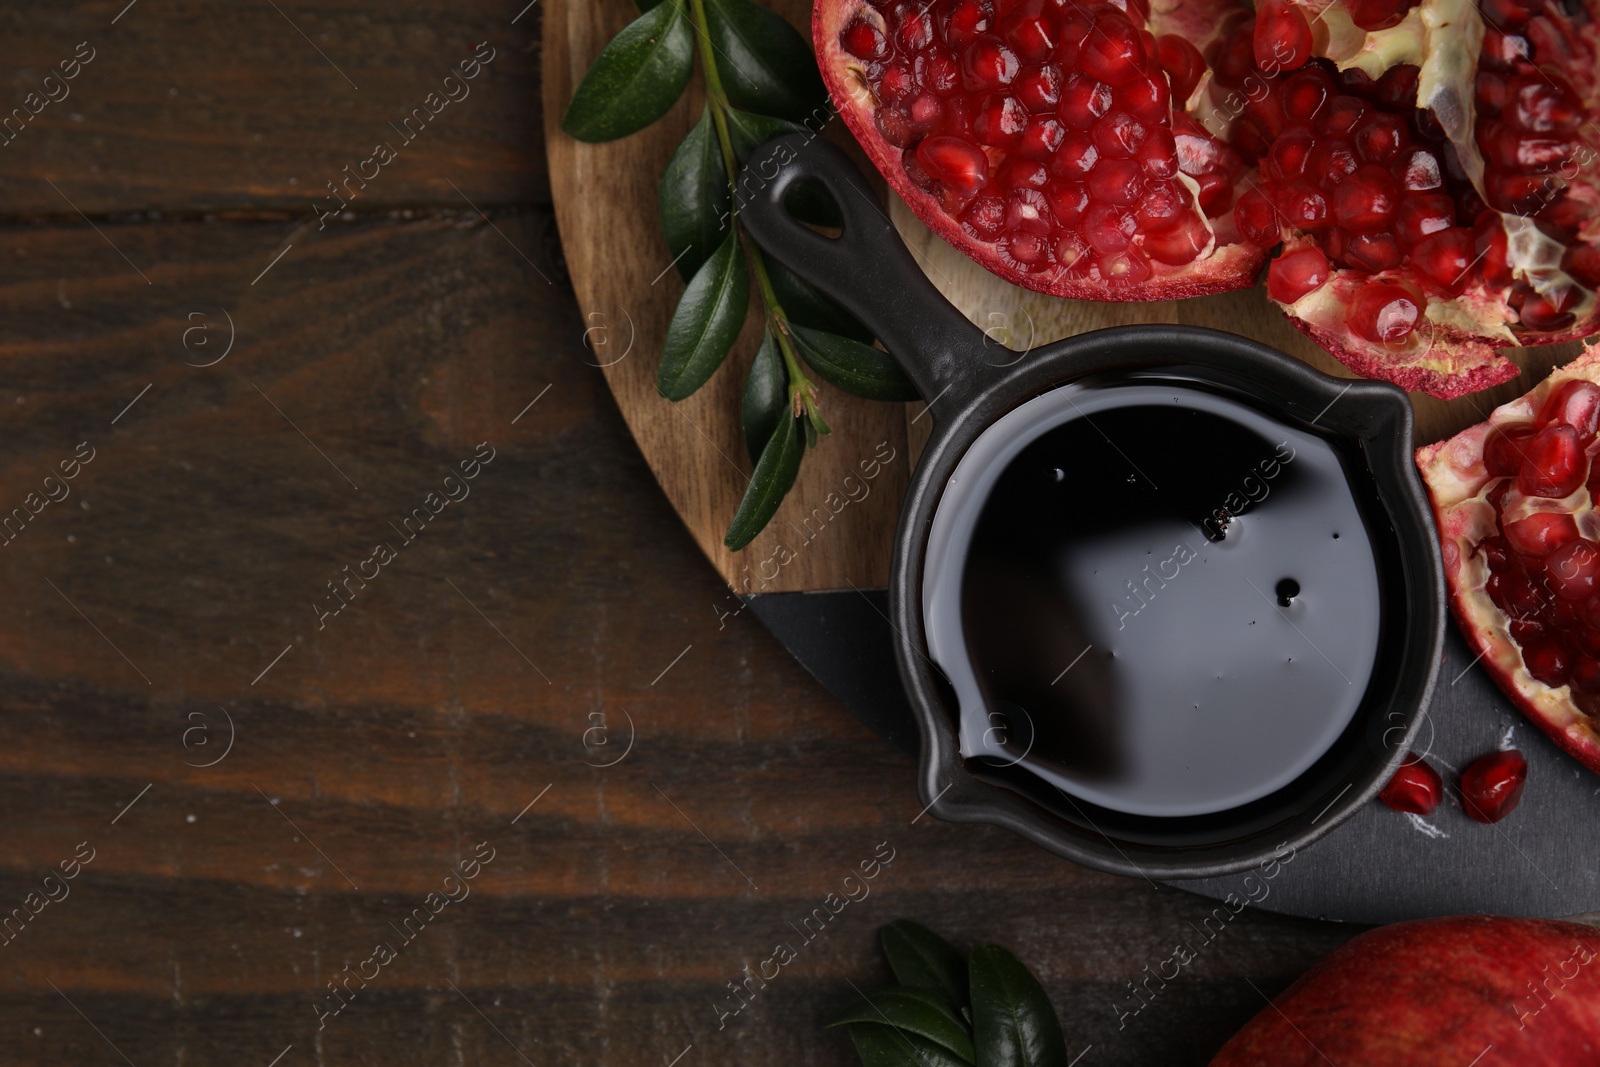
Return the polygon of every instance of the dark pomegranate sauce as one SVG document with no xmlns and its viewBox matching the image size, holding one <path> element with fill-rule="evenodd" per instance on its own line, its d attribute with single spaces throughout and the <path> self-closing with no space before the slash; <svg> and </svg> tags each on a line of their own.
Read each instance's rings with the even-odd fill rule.
<svg viewBox="0 0 1600 1067">
<path fill-rule="evenodd" d="M 1251 406 L 1195 383 L 1152 380 L 1135 384 L 1064 386 L 1024 404 L 984 433 L 959 463 L 936 513 L 925 574 L 924 607 L 932 656 L 956 691 L 962 754 L 976 772 L 1006 767 L 1031 773 L 1073 798 L 1134 815 L 1185 816 L 1226 810 L 1270 794 L 1303 773 L 1337 740 L 1364 700 L 1378 654 L 1381 580 L 1363 513 L 1337 448 L 1321 435 L 1268 418 Z"/>
</svg>

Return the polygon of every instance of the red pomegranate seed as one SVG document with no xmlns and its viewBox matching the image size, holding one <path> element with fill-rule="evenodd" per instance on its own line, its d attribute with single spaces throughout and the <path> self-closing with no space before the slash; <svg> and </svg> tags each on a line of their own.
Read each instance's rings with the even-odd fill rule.
<svg viewBox="0 0 1600 1067">
<path fill-rule="evenodd" d="M 990 23 L 987 5 L 979 0 L 960 0 L 952 10 L 946 29 L 946 41 L 949 47 L 958 52 L 962 51 L 982 34 L 988 30 Z"/>
<path fill-rule="evenodd" d="M 1143 144 L 1148 131 L 1140 121 L 1125 112 L 1113 110 L 1091 128 L 1091 135 L 1102 156 L 1113 159 L 1127 159 L 1133 156 Z"/>
<path fill-rule="evenodd" d="M 973 130 L 980 143 L 991 147 L 1007 148 L 1014 144 L 1021 135 L 1028 121 L 1028 111 L 1018 99 L 1008 96 L 991 96 L 986 98 L 974 120 Z"/>
<path fill-rule="evenodd" d="M 1544 559 L 1544 572 L 1550 588 L 1557 598 L 1564 601 L 1585 601 L 1600 588 L 1600 546 L 1590 541 L 1580 539 L 1565 545 Z"/>
<path fill-rule="evenodd" d="M 1178 173 L 1178 165 L 1175 139 L 1170 130 L 1162 125 L 1149 129 L 1144 143 L 1135 154 L 1146 174 L 1157 180 L 1170 179 Z"/>
<path fill-rule="evenodd" d="M 1276 209 L 1266 195 L 1257 188 L 1246 192 L 1239 200 L 1234 210 L 1235 221 L 1242 235 L 1255 244 L 1262 247 L 1271 247 L 1280 241 L 1280 224 Z"/>
<path fill-rule="evenodd" d="M 1333 190 L 1332 207 L 1341 227 L 1352 233 L 1369 233 L 1384 228 L 1392 218 L 1398 201 L 1398 191 L 1394 181 L 1388 171 L 1376 165 L 1369 164 L 1361 167 Z"/>
<path fill-rule="evenodd" d="M 1532 133 L 1569 132 L 1577 129 L 1585 119 L 1582 105 L 1575 94 L 1558 73 L 1552 76 L 1542 71 L 1516 85 L 1512 90 L 1512 106 L 1508 111 L 1508 118 L 1522 130 Z"/>
<path fill-rule="evenodd" d="M 1125 84 L 1143 73 L 1143 45 L 1137 28 L 1123 16 L 1103 15 L 1095 23 L 1095 32 L 1086 39 L 1079 54 L 1079 60 L 1085 72 L 1090 76 L 1113 87 Z"/>
<path fill-rule="evenodd" d="M 1467 274 L 1475 258 L 1473 232 L 1463 228 L 1449 228 L 1430 235 L 1416 245 L 1412 253 L 1413 263 L 1423 276 L 1446 291 L 1456 292 L 1468 281 Z"/>
<path fill-rule="evenodd" d="M 1171 97 L 1166 78 L 1158 71 L 1152 74 L 1142 72 L 1137 78 L 1113 90 L 1115 107 L 1131 115 L 1148 126 L 1164 123 L 1170 114 Z"/>
<path fill-rule="evenodd" d="M 1432 152 L 1425 149 L 1417 149 L 1406 152 L 1402 152 L 1393 165 L 1392 173 L 1402 189 L 1412 192 L 1424 192 L 1441 188 L 1443 183 L 1438 159 Z"/>
<path fill-rule="evenodd" d="M 1010 85 L 1020 71 L 1020 62 L 1016 54 L 998 37 L 987 35 L 972 43 L 963 54 L 962 61 L 963 80 L 968 89 L 974 91 L 992 91 Z"/>
<path fill-rule="evenodd" d="M 1522 556 L 1532 558 L 1544 558 L 1565 545 L 1577 540 L 1580 536 L 1573 516 L 1564 512 L 1535 512 L 1527 517 L 1504 524 L 1503 529 L 1506 540 L 1513 550 Z"/>
<path fill-rule="evenodd" d="M 1527 776 L 1527 761 L 1517 750 L 1505 750 L 1484 756 L 1473 762 L 1463 773 L 1461 779 L 1461 793 L 1466 813 L 1477 822 L 1494 823 L 1503 819 L 1516 807 L 1522 796 Z"/>
<path fill-rule="evenodd" d="M 1278 91 L 1286 121 L 1296 123 L 1308 123 L 1318 116 L 1327 102 L 1334 94 L 1335 88 L 1332 81 L 1322 69 L 1314 67 L 1297 72 L 1285 80 Z"/>
<path fill-rule="evenodd" d="M 1484 463 L 1490 475 L 1496 477 L 1515 477 L 1524 462 L 1526 445 L 1537 431 L 1536 427 L 1503 427 L 1492 430 L 1485 442 L 1484 453 Z"/>
<path fill-rule="evenodd" d="M 1424 760 L 1414 755 L 1409 755 L 1379 795 L 1380 800 L 1392 810 L 1428 816 L 1435 811 L 1443 796 L 1444 788 L 1440 775 Z"/>
<path fill-rule="evenodd" d="M 1300 127 L 1288 130 L 1273 143 L 1270 151 L 1269 160 L 1274 171 L 1273 181 L 1285 181 L 1300 177 L 1304 171 L 1309 157 L 1315 145 L 1315 136 L 1309 128 Z"/>
<path fill-rule="evenodd" d="M 841 35 L 841 43 L 846 51 L 860 59 L 872 61 L 881 58 L 887 51 L 888 43 L 882 32 L 863 18 L 857 18 L 848 25 Z"/>
<path fill-rule="evenodd" d="M 1098 265 L 1101 275 L 1112 284 L 1133 284 L 1144 281 L 1150 276 L 1151 270 L 1148 260 L 1131 248 L 1120 252 L 1101 256 Z"/>
<path fill-rule="evenodd" d="M 1330 223 L 1327 198 L 1319 191 L 1303 182 L 1294 182 L 1280 190 L 1278 202 L 1279 209 L 1290 224 L 1306 230 L 1317 230 L 1326 228 Z"/>
<path fill-rule="evenodd" d="M 1569 673 L 1569 684 L 1576 690 L 1586 693 L 1600 692 L 1600 660 L 1591 655 L 1583 654 L 1574 657 L 1574 661 Z"/>
<path fill-rule="evenodd" d="M 1368 111 L 1366 103 L 1356 96 L 1342 95 L 1334 98 L 1322 114 L 1318 126 L 1319 132 L 1328 135 L 1349 135 L 1357 126 Z"/>
<path fill-rule="evenodd" d="M 1523 447 L 1524 459 L 1517 476 L 1517 487 L 1524 495 L 1551 498 L 1564 498 L 1581 486 L 1588 473 L 1588 461 L 1576 432 L 1569 426 L 1558 424 L 1541 429 Z"/>
<path fill-rule="evenodd" d="M 1045 164 L 1030 160 L 1017 160 L 1009 163 L 1002 175 L 1002 184 L 1014 189 L 1044 189 L 1050 179 Z"/>
<path fill-rule="evenodd" d="M 1269 268 L 1267 285 L 1269 298 L 1288 306 L 1325 284 L 1330 272 L 1328 260 L 1319 248 L 1308 246 L 1285 254 L 1273 260 Z"/>
<path fill-rule="evenodd" d="M 1002 27 L 1002 34 L 1006 42 L 1024 62 L 1039 62 L 1049 57 L 1054 49 L 1055 43 L 1048 21 L 1039 10 L 1019 12 Z"/>
<path fill-rule="evenodd" d="M 963 218 L 963 226 L 976 237 L 986 240 L 991 240 L 999 236 L 1003 229 L 1006 213 L 1006 204 L 1000 197 L 985 196 L 975 199 Z"/>
<path fill-rule="evenodd" d="M 1067 77 L 1057 115 L 1070 127 L 1086 131 L 1101 117 L 1108 112 L 1112 104 L 1112 89 L 1106 85 L 1075 71 Z"/>
<path fill-rule="evenodd" d="M 1208 245 L 1212 239 L 1211 233 L 1195 213 L 1186 211 L 1177 225 L 1165 231 L 1146 234 L 1142 248 L 1152 259 L 1164 264 L 1179 266 L 1193 261 Z M 1140 219 L 1144 217 L 1141 210 Z"/>
<path fill-rule="evenodd" d="M 931 177 L 958 195 L 972 196 L 982 189 L 988 177 L 988 158 L 978 147 L 958 138 L 940 135 L 926 138 L 919 143 L 915 151 L 917 160 Z"/>
<path fill-rule="evenodd" d="M 1401 264 L 1404 254 L 1396 238 L 1391 233 L 1366 233 L 1349 236 L 1342 247 L 1342 258 L 1350 266 L 1374 274 L 1393 269 Z"/>
<path fill-rule="evenodd" d="M 1575 315 L 1567 309 L 1575 302 L 1576 294 L 1568 288 L 1547 294 L 1536 294 L 1528 298 L 1519 311 L 1521 325 L 1530 329 L 1547 332 L 1565 329 L 1575 321 Z"/>
<path fill-rule="evenodd" d="M 1420 74 L 1420 70 L 1417 66 L 1409 64 L 1401 64 L 1392 67 L 1383 74 L 1375 84 L 1374 91 L 1377 99 L 1387 106 L 1399 109 L 1415 108 Z"/>
<path fill-rule="evenodd" d="M 1585 445 L 1594 438 L 1600 423 L 1600 386 L 1580 378 L 1567 381 L 1551 393 L 1540 410 L 1538 421 L 1545 424 L 1558 423 L 1571 427 Z"/>
<path fill-rule="evenodd" d="M 1191 201 L 1186 189 L 1174 182 L 1160 182 L 1148 186 L 1140 197 L 1136 211 L 1140 232 L 1153 235 L 1164 233 L 1178 226 L 1180 222 L 1192 221 L 1203 233 L 1205 228 L 1194 214 Z"/>
<path fill-rule="evenodd" d="M 1018 155 L 1025 159 L 1040 161 L 1048 160 L 1061 144 L 1067 131 L 1059 121 L 1052 117 L 1034 116 L 1028 120 L 1015 150 Z"/>
<path fill-rule="evenodd" d="M 1529 635 L 1518 636 L 1521 622 L 1537 615 L 1545 609 L 1545 600 L 1541 595 L 1541 587 L 1535 586 L 1527 574 L 1519 570 L 1510 570 L 1505 573 L 1492 575 L 1485 587 L 1494 603 L 1513 619 L 1512 632 L 1519 642 L 1524 644 L 1534 640 Z"/>
<path fill-rule="evenodd" d="M 1410 337 L 1421 315 L 1421 302 L 1411 290 L 1397 283 L 1384 281 L 1370 281 L 1358 292 L 1352 302 L 1349 314 L 1349 323 L 1358 334 L 1370 341 L 1391 345 L 1402 344 Z"/>
<path fill-rule="evenodd" d="M 1217 218 L 1232 206 L 1233 192 L 1232 184 L 1226 175 L 1215 172 L 1209 172 L 1195 177 L 1200 186 L 1199 201 L 1202 210 L 1208 218 Z"/>
<path fill-rule="evenodd" d="M 1043 114 L 1053 112 L 1059 104 L 1063 80 L 1060 69 L 1052 65 L 1026 69 L 1011 86 L 1014 94 L 1029 111 L 1035 114 Z"/>
<path fill-rule="evenodd" d="M 1046 199 L 1052 213 L 1060 226 L 1073 229 L 1078 227 L 1089 204 L 1088 194 L 1084 186 L 1077 183 L 1051 181 L 1045 189 Z"/>
<path fill-rule="evenodd" d="M 1145 184 L 1140 167 L 1136 161 L 1125 159 L 1102 159 L 1088 176 L 1087 186 L 1090 196 L 1095 200 L 1124 207 L 1135 203 L 1141 195 Z"/>
<path fill-rule="evenodd" d="M 1447 229 L 1454 225 L 1455 217 L 1454 202 L 1445 194 L 1429 193 L 1403 198 L 1396 211 L 1394 225 L 1396 235 L 1405 246 L 1414 246 L 1430 235 Z M 1471 258 L 1476 259 L 1479 250 L 1475 245 Z"/>
<path fill-rule="evenodd" d="M 1353 133 L 1352 140 L 1358 158 L 1367 163 L 1383 164 L 1392 160 L 1410 142 L 1410 134 L 1397 116 L 1382 112 L 1377 112 L 1366 117 Z"/>
<path fill-rule="evenodd" d="M 1404 13 L 1416 4 L 1405 0 L 1351 0 L 1349 11 L 1350 16 L 1357 26 L 1365 30 L 1374 30 L 1385 29 L 1397 24 L 1403 19 Z"/>
<path fill-rule="evenodd" d="M 1524 663 L 1530 675 L 1547 686 L 1558 687 L 1566 684 L 1570 673 L 1572 658 L 1566 649 L 1556 640 L 1537 641 L 1523 648 Z"/>
<path fill-rule="evenodd" d="M 1068 131 L 1062 139 L 1062 143 L 1050 165 L 1053 176 L 1071 181 L 1082 181 L 1099 161 L 1099 152 L 1089 134 L 1078 131 Z"/>
<path fill-rule="evenodd" d="M 1253 40 L 1253 48 L 1256 66 L 1263 71 L 1271 73 L 1298 69 L 1311 58 L 1313 51 L 1313 40 L 1310 26 L 1299 9 L 1287 0 L 1265 0 L 1257 9 Z"/>
<path fill-rule="evenodd" d="M 1205 69 L 1205 59 L 1195 46 L 1183 37 L 1169 34 L 1157 38 L 1157 57 L 1159 65 L 1168 75 L 1172 97 L 1179 102 L 1187 101 L 1197 87 Z"/>
<path fill-rule="evenodd" d="M 1360 166 L 1349 140 L 1339 137 L 1325 137 L 1318 140 L 1306 164 L 1306 172 L 1316 180 L 1324 191 L 1332 191 Z"/>
<path fill-rule="evenodd" d="M 1083 234 L 1093 249 L 1104 256 L 1125 250 L 1136 227 L 1136 220 L 1133 214 L 1109 204 L 1092 201 L 1084 216 Z"/>
</svg>

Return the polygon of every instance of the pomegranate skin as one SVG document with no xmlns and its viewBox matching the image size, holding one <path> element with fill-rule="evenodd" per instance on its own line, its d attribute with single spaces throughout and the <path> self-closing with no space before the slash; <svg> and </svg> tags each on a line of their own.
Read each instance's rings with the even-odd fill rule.
<svg viewBox="0 0 1600 1067">
<path fill-rule="evenodd" d="M 1461 916 L 1395 924 L 1362 933 L 1316 965 L 1234 1036 L 1211 1062 L 1211 1067 L 1325 1067 L 1328 1063 L 1369 1067 L 1505 1067 L 1512 1065 L 1588 1067 L 1600 1062 L 1600 931 L 1585 925 L 1549 920 L 1485 916 Z"/>
</svg>

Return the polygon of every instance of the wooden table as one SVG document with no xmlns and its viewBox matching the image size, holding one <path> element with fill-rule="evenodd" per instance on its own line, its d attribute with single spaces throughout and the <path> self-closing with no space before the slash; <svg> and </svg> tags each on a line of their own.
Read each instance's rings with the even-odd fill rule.
<svg viewBox="0 0 1600 1067">
<path fill-rule="evenodd" d="M 1005 832 L 920 819 L 911 763 L 868 734 L 734 605 L 651 479 L 586 348 L 552 221 L 538 99 L 541 4 L 486 2 L 83 0 L 0 11 L 4 106 L 25 109 L 0 150 L 0 359 L 0 514 L 13 517 L 0 538 L 0 753 L 5 824 L 0 910 L 0 1035 L 7 1064 L 98 1064 L 850 1064 L 848 1039 L 820 1024 L 859 987 L 886 979 L 873 931 L 891 918 L 919 918 L 966 947 L 988 939 L 1011 946 L 1043 977 L 1083 1064 L 1200 1064 L 1273 993 L 1355 931 L 1245 911 L 1136 1017 L 1126 983 L 1157 967 L 1215 905 L 1190 894 L 1071 867 Z M 737 1015 L 726 984 L 761 960 L 885 841 L 894 862 Z M 334 216 L 326 184 L 360 168 L 481 40 L 494 50 L 463 99 L 444 108 Z M 69 882 L 49 873 L 75 854 L 94 856 Z M 76 78 L 44 82 L 78 52 Z"/>
</svg>

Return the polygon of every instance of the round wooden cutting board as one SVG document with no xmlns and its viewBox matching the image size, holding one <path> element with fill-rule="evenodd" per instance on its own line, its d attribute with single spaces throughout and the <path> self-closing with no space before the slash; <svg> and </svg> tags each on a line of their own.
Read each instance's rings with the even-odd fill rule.
<svg viewBox="0 0 1600 1067">
<path fill-rule="evenodd" d="M 712 564 L 737 594 L 759 594 L 757 613 L 811 671 L 873 727 L 908 750 L 916 745 L 889 651 L 888 630 L 879 615 L 901 501 L 930 420 L 920 417 L 924 405 L 873 404 L 821 385 L 824 416 L 835 431 L 805 456 L 798 481 L 768 529 L 740 554 L 725 550 L 722 537 L 751 475 L 737 412 L 744 376 L 759 337 L 759 315 L 752 315 L 729 361 L 695 397 L 673 405 L 656 392 L 657 361 L 670 316 L 683 289 L 657 221 L 657 183 L 670 154 L 698 116 L 702 99 L 697 85 L 656 125 L 621 141 L 595 146 L 574 141 L 561 131 L 560 118 L 582 74 L 609 39 L 639 13 L 631 0 L 552 0 L 544 11 L 543 78 L 548 156 L 556 213 L 572 281 L 585 316 L 591 359 L 601 369 L 642 452 L 670 501 Z M 1600 824 L 1581 809 L 1590 807 L 1587 775 L 1517 718 L 1480 670 L 1449 665 L 1466 658 L 1455 634 L 1428 727 L 1440 734 L 1439 758 L 1454 761 L 1491 748 L 1510 725 L 1539 775 L 1561 780 L 1560 790 L 1530 787 L 1521 821 L 1530 837 L 1518 844 L 1512 820 L 1498 837 L 1451 826 L 1434 837 L 1388 812 L 1366 812 L 1319 844 L 1265 906 L 1293 913 L 1374 922 L 1451 911 L 1563 914 L 1600 909 L 1600 875 L 1562 871 L 1563 861 L 1534 840 L 1535 832 L 1563 842 L 1573 858 L 1600 849 Z M 969 261 L 924 228 L 891 193 L 889 213 L 926 274 L 951 302 L 995 340 L 996 364 L 1026 358 L 1027 349 L 1085 331 L 1130 323 L 1183 323 L 1242 333 L 1339 377 L 1349 372 L 1288 323 L 1260 288 L 1183 302 L 1095 303 L 1049 297 L 1011 286 Z M 1581 348 L 1574 344 L 1514 353 L 1523 375 L 1494 389 L 1448 402 L 1413 393 L 1417 445 L 1437 440 L 1483 419 L 1493 407 L 1519 395 Z M 823 521 L 806 522 L 863 460 L 888 457 L 866 496 Z M 810 26 L 806 0 L 773 0 L 769 5 L 797 26 Z M 1222 897 L 1235 879 L 1189 886 Z M 1430 864 L 1401 863 L 1420 849 L 1435 854 Z M 1388 878 L 1365 876 L 1384 857 Z M 843 596 L 777 596 L 839 590 Z M 783 545 L 793 557 L 775 568 Z M 1582 823 L 1557 832 L 1552 822 Z"/>
</svg>

